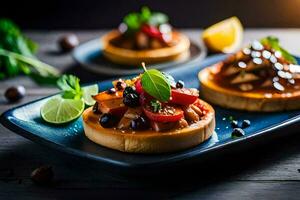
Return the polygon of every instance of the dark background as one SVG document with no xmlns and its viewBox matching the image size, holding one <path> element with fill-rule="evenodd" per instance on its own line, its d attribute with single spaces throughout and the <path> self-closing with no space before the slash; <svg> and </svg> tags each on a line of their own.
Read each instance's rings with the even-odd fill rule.
<svg viewBox="0 0 300 200">
<path fill-rule="evenodd" d="M 131 11 L 138 11 L 142 5 L 147 5 L 154 10 L 161 11 L 168 14 L 173 25 L 180 28 L 202 28 L 207 26 L 220 20 L 234 15 L 238 16 L 246 27 L 300 27 L 300 0 L 199 0 L 144 0 L 140 1 L 136 0 L 107 0 L 103 1 L 99 0 L 43 0 L 37 1 L 29 0 L 23 1 L 3 0 L 1 4 L 1 9 L 0 16 L 3 17 L 11 18 L 23 28 L 28 29 L 95 29 L 116 27 L 119 23 L 124 15 Z"/>
</svg>

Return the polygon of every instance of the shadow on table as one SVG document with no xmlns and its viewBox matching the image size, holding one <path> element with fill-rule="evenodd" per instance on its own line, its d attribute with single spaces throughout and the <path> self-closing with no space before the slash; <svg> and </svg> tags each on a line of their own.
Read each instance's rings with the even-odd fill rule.
<svg viewBox="0 0 300 200">
<path fill-rule="evenodd" d="M 225 181 L 236 180 L 236 177 L 247 175 L 254 171 L 265 169 L 277 162 L 293 157 L 300 152 L 300 148 L 299 143 L 300 139 L 300 135 L 291 135 L 291 137 L 287 137 L 268 143 L 260 143 L 251 147 L 241 148 L 237 151 L 225 151 L 215 157 L 211 157 L 204 160 L 191 166 L 186 166 L 183 168 L 157 169 L 153 172 L 143 171 L 145 172 L 135 174 L 134 172 L 126 173 L 119 169 L 109 169 L 105 168 L 95 161 L 83 159 L 49 149 L 36 145 L 29 141 L 13 146 L 13 152 L 2 152 L 0 155 L 0 181 L 11 180 L 17 180 L 21 177 L 28 179 L 31 171 L 35 168 L 43 164 L 53 165 L 55 175 L 55 183 L 48 189 L 59 190 L 62 188 L 79 188 L 87 190 L 88 196 L 99 194 L 106 196 L 121 197 L 125 195 L 136 197 L 148 195 L 148 197 L 155 196 L 166 197 L 179 195 L 196 190 L 204 189 L 212 185 Z M 39 191 L 44 189 L 29 183 L 31 189 Z M 71 193 L 71 189 L 70 192 L 58 193 L 64 197 Z M 86 193 L 81 191 L 78 197 Z M 72 192 L 71 197 L 77 194 Z M 46 194 L 40 194 L 42 197 Z M 4 176 L 1 172 L 5 173 Z"/>
</svg>

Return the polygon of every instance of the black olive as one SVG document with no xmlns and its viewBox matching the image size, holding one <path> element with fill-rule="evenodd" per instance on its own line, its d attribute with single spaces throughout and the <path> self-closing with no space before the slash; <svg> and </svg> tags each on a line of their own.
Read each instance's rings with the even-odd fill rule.
<svg viewBox="0 0 300 200">
<path fill-rule="evenodd" d="M 131 121 L 131 128 L 134 130 L 145 130 L 149 128 L 149 123 L 147 119 L 145 117 L 141 116 Z"/>
<path fill-rule="evenodd" d="M 128 94 L 133 94 L 131 93 L 137 94 L 136 90 L 132 87 L 128 86 L 124 89 L 123 93 L 123 97 L 124 97 Z"/>
<path fill-rule="evenodd" d="M 231 127 L 234 128 L 238 128 L 238 121 L 236 120 L 232 120 L 231 123 Z"/>
<path fill-rule="evenodd" d="M 242 124 L 242 128 L 246 128 L 250 126 L 251 124 L 250 120 L 243 120 Z"/>
<path fill-rule="evenodd" d="M 115 88 L 111 88 L 107 90 L 107 92 L 108 94 L 112 94 L 116 93 L 116 92 Z"/>
<path fill-rule="evenodd" d="M 25 96 L 26 92 L 25 88 L 22 86 L 18 86 L 14 87 L 11 87 L 6 90 L 5 95 L 6 99 L 10 102 L 15 102 L 21 99 Z"/>
<path fill-rule="evenodd" d="M 139 99 L 139 95 L 136 93 L 130 93 L 124 96 L 126 97 L 123 97 L 123 102 L 126 106 L 131 107 L 136 107 L 140 105 Z"/>
<path fill-rule="evenodd" d="M 122 90 L 126 87 L 126 83 L 122 81 L 118 81 L 116 84 L 117 91 L 118 90 Z"/>
<path fill-rule="evenodd" d="M 96 102 L 93 107 L 92 109 L 94 114 L 101 114 L 101 111 L 99 110 L 99 106 L 98 102 Z"/>
<path fill-rule="evenodd" d="M 33 182 L 37 184 L 42 185 L 50 184 L 52 182 L 54 175 L 53 171 L 51 166 L 42 166 L 34 170 L 31 174 L 31 178 Z"/>
<path fill-rule="evenodd" d="M 102 127 L 107 128 L 111 128 L 115 126 L 118 122 L 117 117 L 116 117 L 113 115 L 109 113 L 106 113 L 104 114 L 100 117 L 99 122 L 100 123 Z"/>
<path fill-rule="evenodd" d="M 183 88 L 184 86 L 184 82 L 181 80 L 179 80 L 176 84 L 176 88 Z"/>
<path fill-rule="evenodd" d="M 240 128 L 234 128 L 232 132 L 232 137 L 240 137 L 245 135 L 245 132 Z"/>
<path fill-rule="evenodd" d="M 79 44 L 79 41 L 76 35 L 74 34 L 68 34 L 66 35 L 65 35 L 59 39 L 59 44 L 61 49 L 66 52 L 70 51 Z"/>
</svg>

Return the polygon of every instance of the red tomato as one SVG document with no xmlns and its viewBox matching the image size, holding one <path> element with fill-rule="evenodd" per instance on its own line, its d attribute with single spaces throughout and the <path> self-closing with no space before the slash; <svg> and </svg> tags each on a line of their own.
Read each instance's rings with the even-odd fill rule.
<svg viewBox="0 0 300 200">
<path fill-rule="evenodd" d="M 180 89 L 172 89 L 171 98 L 170 102 L 176 104 L 183 105 L 187 105 L 192 104 L 197 100 L 199 96 L 198 91 L 193 89 L 182 88 Z"/>
<path fill-rule="evenodd" d="M 141 31 L 147 34 L 148 36 L 160 39 L 162 38 L 162 34 L 157 27 L 148 25 L 146 24 L 144 24 L 141 29 Z"/>
<path fill-rule="evenodd" d="M 183 119 L 184 114 L 182 109 L 178 107 L 175 107 L 175 111 L 174 114 L 169 114 L 155 113 L 145 107 L 143 107 L 143 110 L 145 114 L 151 121 L 160 122 L 174 122 L 179 121 L 182 117 Z"/>
<path fill-rule="evenodd" d="M 143 90 L 141 83 L 141 80 L 140 79 L 136 81 L 135 84 L 136 91 L 139 95 L 140 94 L 144 91 Z"/>
</svg>

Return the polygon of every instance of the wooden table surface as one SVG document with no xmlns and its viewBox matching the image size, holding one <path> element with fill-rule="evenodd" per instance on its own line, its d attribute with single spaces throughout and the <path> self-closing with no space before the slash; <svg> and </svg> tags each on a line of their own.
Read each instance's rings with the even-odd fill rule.
<svg viewBox="0 0 300 200">
<path fill-rule="evenodd" d="M 237 152 L 229 152 L 224 156 L 216 157 L 207 161 L 207 163 L 191 167 L 167 176 L 159 174 L 151 178 L 137 178 L 125 177 L 103 171 L 98 163 L 58 152 L 34 143 L 8 130 L 0 124 L 0 199 L 84 199 L 97 198 L 105 199 L 144 198 L 149 199 L 153 198 L 204 199 L 300 199 L 300 138 L 297 134 Z M 42 60 L 60 69 L 65 72 L 74 73 L 80 77 L 84 83 L 104 78 L 83 69 L 75 63 L 70 54 L 60 54 L 56 45 L 57 38 L 67 32 L 35 31 L 26 31 L 27 35 L 40 44 L 38 56 Z M 0 114 L 9 108 L 55 93 L 57 89 L 50 87 L 40 87 L 26 77 L 20 77 L 0 82 Z M 296 55 L 300 55 L 300 29 L 250 29 L 245 31 L 244 43 L 271 34 L 279 37 L 286 48 Z M 55 175 L 55 179 L 53 184 L 49 186 L 37 186 L 30 181 L 30 174 L 32 170 L 42 165 L 52 165 Z M 24 85 L 28 91 L 26 96 L 19 104 L 8 104 L 3 97 L 6 88 L 18 84 Z M 81 42 L 101 36 L 106 31 L 74 31 L 79 37 Z M 195 41 L 199 40 L 200 30 L 184 30 Z M 292 130 L 284 130 L 288 133 Z"/>
</svg>

